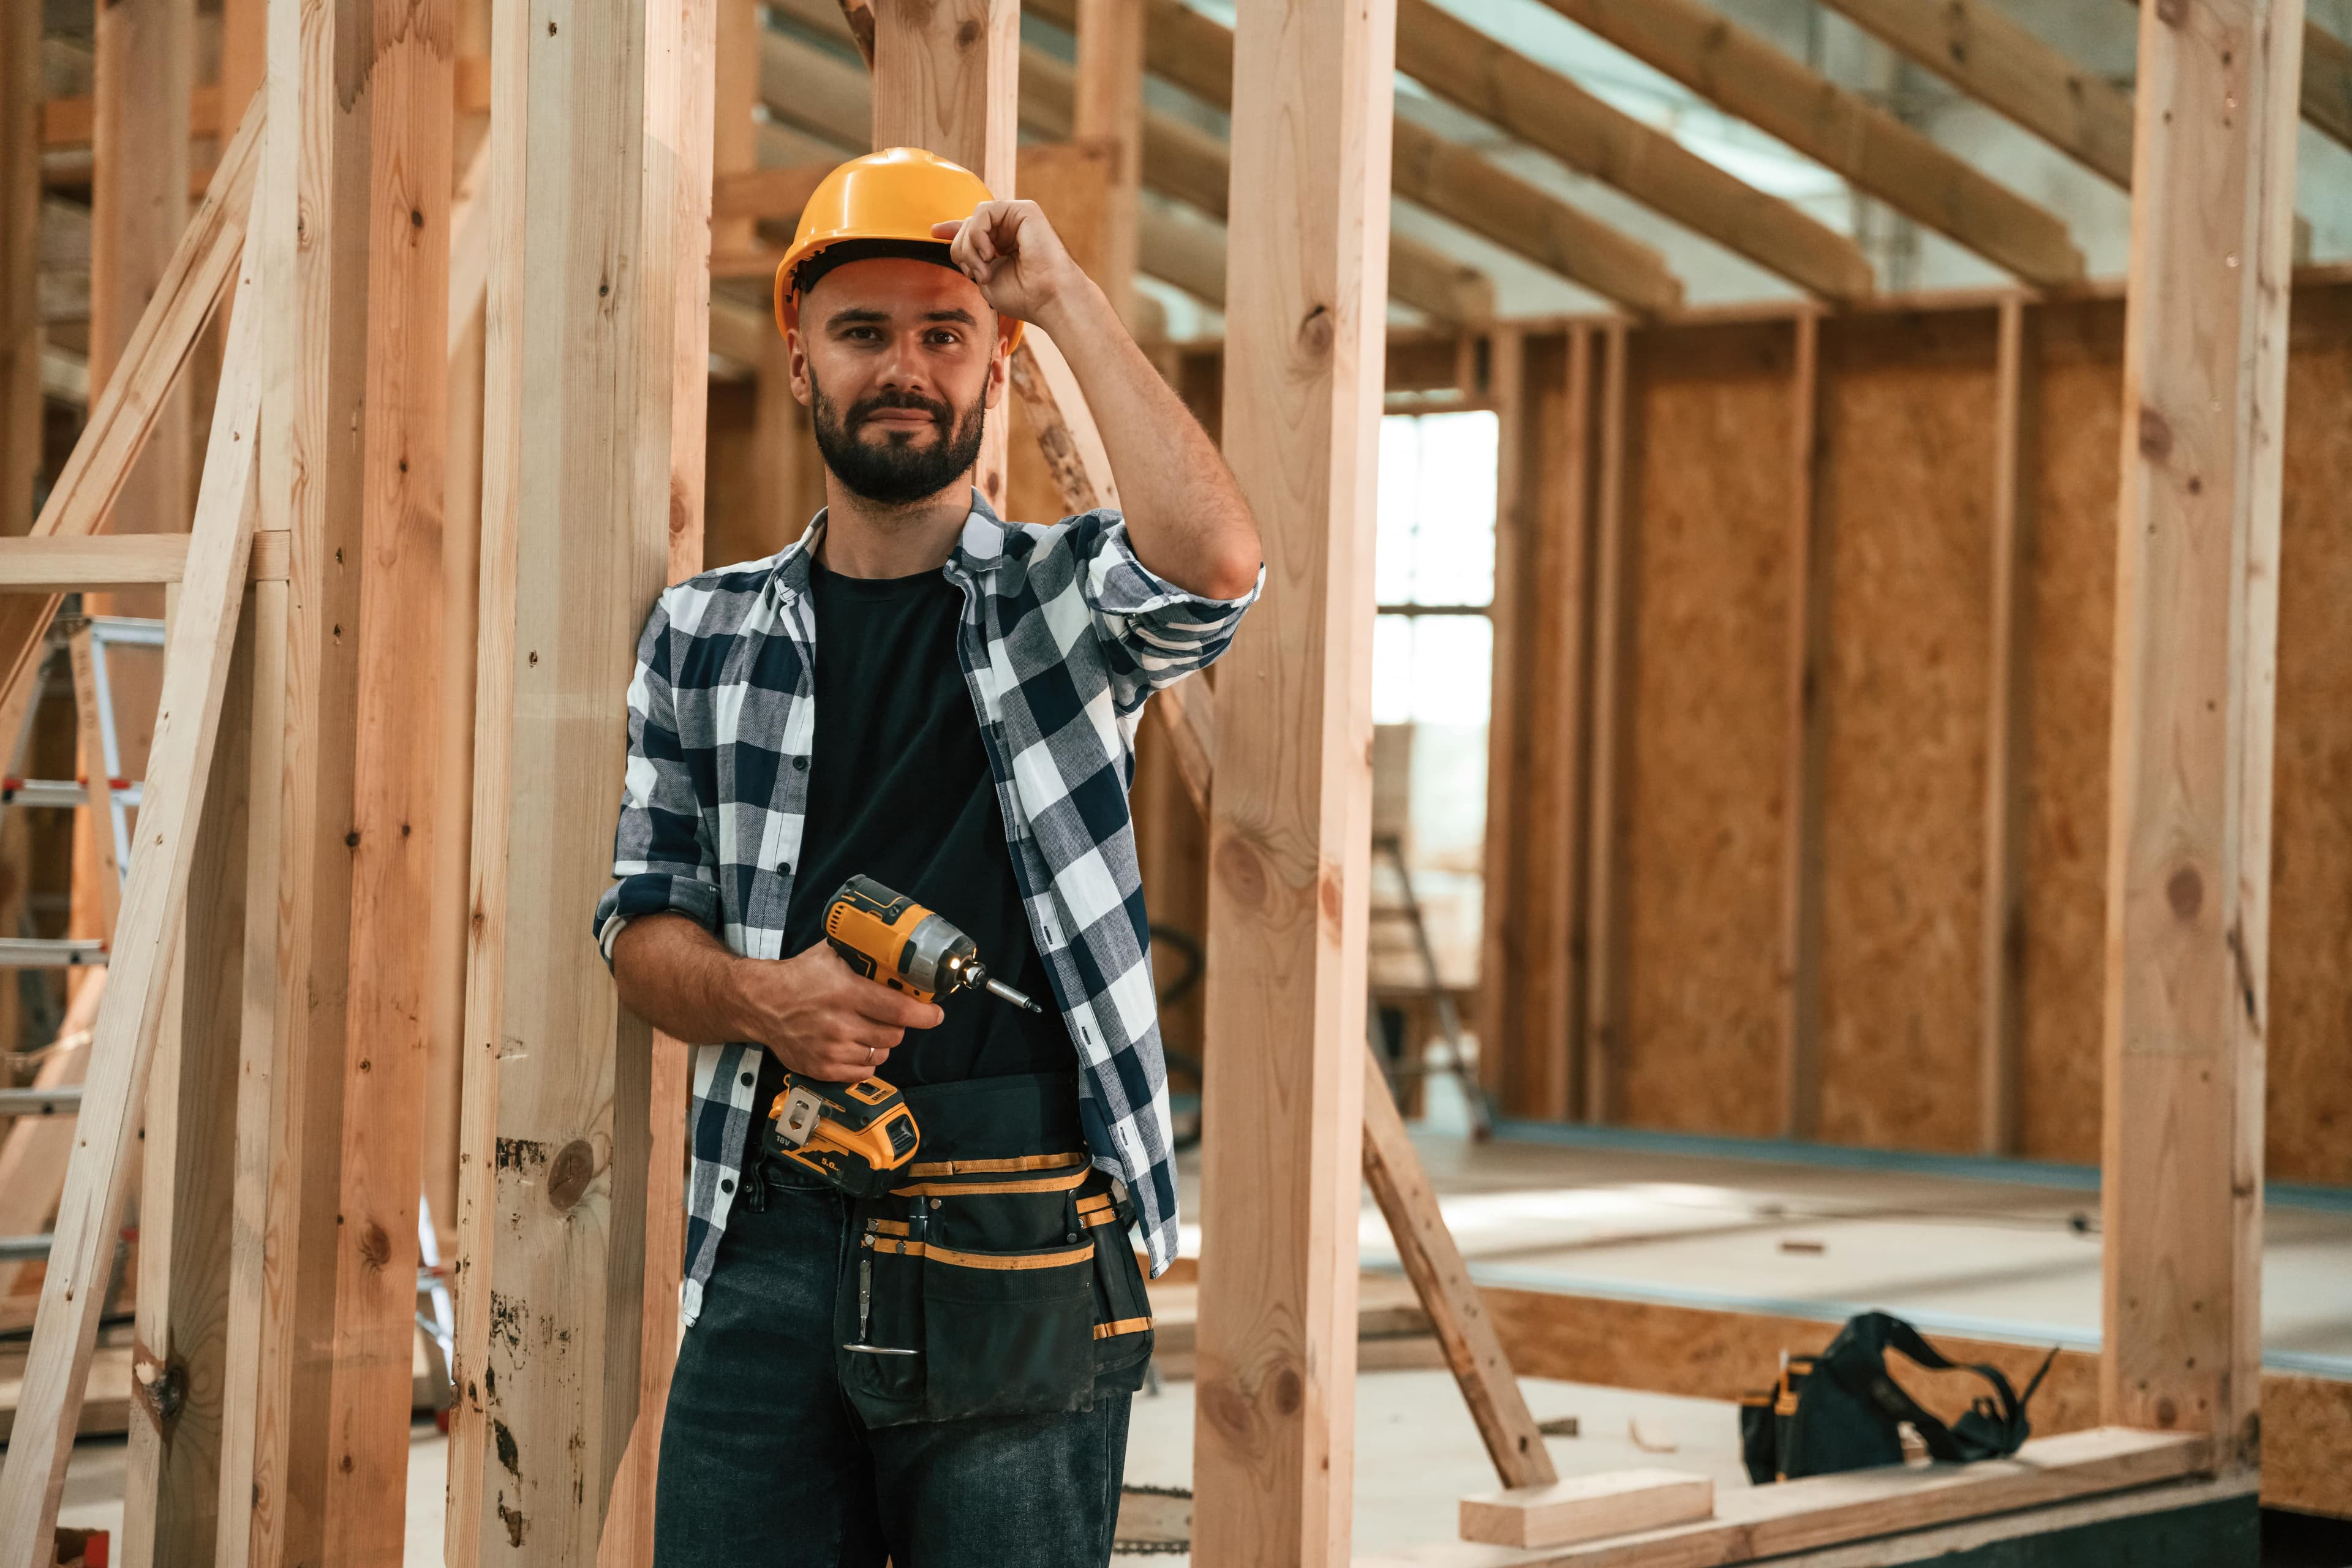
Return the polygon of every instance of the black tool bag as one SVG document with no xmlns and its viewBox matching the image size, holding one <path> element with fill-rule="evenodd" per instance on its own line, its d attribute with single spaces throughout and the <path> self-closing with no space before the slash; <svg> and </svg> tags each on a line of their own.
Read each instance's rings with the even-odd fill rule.
<svg viewBox="0 0 2352 1568">
<path fill-rule="evenodd" d="M 2053 1349 L 2021 1395 L 2001 1371 L 1990 1364 L 1953 1363 L 1933 1348 L 1911 1325 L 1885 1312 L 1867 1312 L 1853 1317 L 1819 1357 L 1790 1357 L 1776 1388 L 1741 1400 L 1742 1458 L 1755 1484 L 1903 1463 L 1899 1426 L 1908 1422 L 1937 1461 L 1969 1461 L 2004 1457 L 2019 1449 L 2032 1430 L 2024 1410 L 2057 1352 Z M 1993 1391 L 1949 1426 L 1921 1407 L 1889 1374 L 1885 1359 L 1890 1347 L 1929 1370 L 1966 1369 L 1985 1380 Z"/>
<path fill-rule="evenodd" d="M 837 1359 L 843 1386 L 867 1426 L 1089 1409 L 1097 1392 L 1132 1392 L 1142 1384 L 1152 1346 L 1149 1304 L 1129 1232 L 1133 1201 L 1108 1173 L 1094 1168 L 1076 1123 L 1075 1079 L 1045 1075 L 908 1090 L 922 1133 L 921 1155 L 886 1194 L 852 1204 L 849 1245 L 836 1302 Z"/>
</svg>

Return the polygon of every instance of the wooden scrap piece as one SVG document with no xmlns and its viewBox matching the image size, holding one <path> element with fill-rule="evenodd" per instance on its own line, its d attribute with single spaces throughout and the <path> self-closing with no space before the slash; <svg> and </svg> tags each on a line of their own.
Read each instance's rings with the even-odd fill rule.
<svg viewBox="0 0 2352 1568">
<path fill-rule="evenodd" d="M 1460 1525 L 1463 1540 L 1518 1547 L 1557 1546 L 1706 1520 L 1715 1512 L 1715 1489 L 1712 1479 L 1659 1467 L 1608 1472 L 1465 1497 L 1460 1501 Z"/>
</svg>

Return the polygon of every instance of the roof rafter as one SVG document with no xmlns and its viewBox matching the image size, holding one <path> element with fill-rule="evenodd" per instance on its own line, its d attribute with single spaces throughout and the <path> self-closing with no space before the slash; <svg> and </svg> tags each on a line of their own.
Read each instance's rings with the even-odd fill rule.
<svg viewBox="0 0 2352 1568">
<path fill-rule="evenodd" d="M 1759 190 L 1585 90 L 1570 78 L 1526 57 L 1428 0 L 1397 0 L 1398 68 L 1433 92 L 1580 172 L 1616 188 L 1666 217 L 1823 298 L 1843 301 L 1872 292 L 1874 276 L 1868 259 L 1855 244 L 1785 201 Z"/>
<path fill-rule="evenodd" d="M 2001 185 L 1921 132 L 1835 84 L 1695 0 L 1543 0 L 1549 7 L 1841 175 L 1860 190 L 2025 280 L 2043 286 L 2073 284 L 2084 276 L 2084 261 L 2062 218 Z"/>
</svg>

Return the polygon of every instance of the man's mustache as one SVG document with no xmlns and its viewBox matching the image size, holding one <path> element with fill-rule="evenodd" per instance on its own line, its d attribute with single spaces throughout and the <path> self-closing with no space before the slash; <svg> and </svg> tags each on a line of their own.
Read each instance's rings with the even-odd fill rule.
<svg viewBox="0 0 2352 1568">
<path fill-rule="evenodd" d="M 864 399 L 853 405 L 848 413 L 846 424 L 853 428 L 863 425 L 873 414 L 885 409 L 909 409 L 928 414 L 944 433 L 952 430 L 954 416 L 953 409 L 945 401 L 927 398 L 913 393 L 886 393 Z"/>
</svg>

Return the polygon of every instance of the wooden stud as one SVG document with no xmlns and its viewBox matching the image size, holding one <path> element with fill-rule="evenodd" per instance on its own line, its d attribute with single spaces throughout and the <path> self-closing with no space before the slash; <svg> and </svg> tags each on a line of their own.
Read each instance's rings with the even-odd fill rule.
<svg viewBox="0 0 2352 1568">
<path fill-rule="evenodd" d="M 1077 0 L 1074 132 L 1078 140 L 1104 144 L 1111 158 L 1108 197 L 1101 213 L 1105 239 L 1095 274 L 1131 332 L 1136 323 L 1133 282 L 1139 253 L 1138 225 L 1142 160 L 1144 17 L 1142 0 Z"/>
<path fill-rule="evenodd" d="M 880 89 L 872 93 L 872 145 L 922 147 L 973 171 L 1000 200 L 1013 197 L 1020 57 L 1018 0 L 940 0 L 931 5 L 912 0 L 883 0 L 875 8 L 873 73 Z M 1007 421 L 1000 416 L 988 422 L 973 480 L 980 491 L 1001 511 L 1005 500 Z"/>
<path fill-rule="evenodd" d="M 2263 1086 L 2280 515 L 2299 56 L 2304 35 L 2301 0 L 2193 0 L 2142 9 L 2138 56 L 2136 192 L 2126 321 L 2108 868 L 2105 1028 L 2103 1405 L 2108 1421 L 2210 1436 L 2224 1469 L 2259 1464 Z"/>
<path fill-rule="evenodd" d="M 1995 469 L 1991 510 L 1990 679 L 1986 766 L 1986 881 L 1980 943 L 1984 994 L 1980 1057 L 1979 1150 L 1990 1155 L 2019 1152 L 2018 1059 L 2021 1043 L 2024 949 L 2024 846 L 2030 733 L 2033 504 L 2038 484 L 2032 454 L 2038 440 L 2037 374 L 2025 299 L 2012 295 L 2000 305 L 1996 376 Z"/>
<path fill-rule="evenodd" d="M 1827 300 L 1845 300 L 1869 293 L 1874 285 L 1871 264 L 1857 246 L 1787 202 L 1757 189 L 1583 89 L 1572 79 L 1537 63 L 1428 0 L 1399 0 L 1399 45 L 1407 73 L 1432 91 L 1682 225 Z"/>
<path fill-rule="evenodd" d="M 1629 445 L 1629 333 L 1621 323 L 1608 328 L 1603 353 L 1594 508 L 1591 789 L 1587 861 L 1585 1027 L 1578 1107 L 1583 1121 L 1601 1123 L 1614 1121 L 1616 1089 L 1626 1047 L 1628 982 L 1627 885 L 1622 832 L 1630 800 L 1639 531 L 1628 501 L 1633 466 Z"/>
<path fill-rule="evenodd" d="M 247 889 L 247 810 L 255 635 L 249 614 L 240 614 L 190 879 L 208 891 L 205 919 L 184 922 L 147 1096 L 139 1224 L 140 1274 L 131 1375 L 123 1539 L 119 1561 L 130 1568 L 209 1568 L 216 1560 L 226 1382 L 231 1236 Z"/>
<path fill-rule="evenodd" d="M 1558 1479 L 1541 1433 L 1525 1403 L 1510 1365 L 1411 1142 L 1376 1057 L 1367 1048 L 1361 1053 L 1363 1079 L 1363 1175 L 1385 1217 L 1406 1273 L 1412 1280 L 1491 1459 L 1506 1488 L 1547 1486 Z"/>
<path fill-rule="evenodd" d="M 1203 1566 L 1346 1561 L 1349 1553 L 1369 867 L 1372 515 L 1384 335 L 1385 258 L 1394 6 L 1288 0 L 1242 8 L 1231 88 L 1234 118 L 1223 448 L 1264 533 L 1269 587 L 1226 656 L 1216 687 L 1222 751 L 1213 804 L 1206 1047 L 1214 1059 L 1204 1082 L 1201 1282 L 1193 1559 Z"/>
<path fill-rule="evenodd" d="M 363 127 L 373 154 L 368 189 L 351 212 L 366 235 L 364 416 L 357 473 L 361 552 L 357 626 L 341 627 L 340 640 L 356 644 L 356 731 L 345 846 L 351 896 L 347 994 L 340 1079 L 342 1133 L 335 1234 L 325 1555 L 337 1563 L 395 1563 L 404 1531 L 427 1038 L 439 992 L 432 963 L 442 788 L 442 708 L 448 694 L 440 639 L 446 612 L 443 555 L 453 146 L 453 0 L 407 0 L 404 26 L 373 37 Z"/>
<path fill-rule="evenodd" d="M 2061 217 L 2020 197 L 1895 117 L 1831 82 L 1696 0 L 1544 0 L 1549 7 L 1846 178 L 1853 186 L 2026 280 L 2046 286 L 2074 282 L 2083 276 L 2084 262 Z"/>
<path fill-rule="evenodd" d="M 714 252 L 749 251 L 755 244 L 754 223 L 749 215 L 731 213 L 720 218 L 717 194 L 730 181 L 759 177 L 755 111 L 760 97 L 761 37 L 764 31 L 759 0 L 717 0 L 712 161 L 713 210 L 711 246 Z M 796 223 L 807 195 L 803 192 L 789 210 L 771 215 L 783 223 Z"/>
<path fill-rule="evenodd" d="M 1783 798 L 1782 950 L 1780 973 L 1783 1053 L 1782 1135 L 1795 1140 L 1813 1136 L 1818 1119 L 1824 767 L 1826 755 L 1824 694 L 1828 645 L 1829 549 L 1823 481 L 1819 314 L 1807 310 L 1795 317 L 1795 353 L 1790 391 L 1790 646 L 1787 679 L 1789 738 Z"/>
<path fill-rule="evenodd" d="M 1714 1483 L 1710 1478 L 1674 1470 L 1652 1468 L 1606 1472 L 1545 1485 L 1464 1498 L 1459 1507 L 1462 1539 L 1519 1548 L 1557 1546 L 1710 1519 L 1714 1510 Z"/>
<path fill-rule="evenodd" d="M 0 16 L 0 536 L 21 534 L 31 527 L 35 479 L 41 466 L 43 333 L 37 290 L 38 237 L 42 184 L 38 140 L 42 12 L 38 6 L 8 5 Z"/>
<path fill-rule="evenodd" d="M 80 759 L 86 783 L 87 802 L 77 814 L 85 820 L 98 874 L 93 892 L 97 935 L 110 943 L 115 931 L 121 901 L 123 869 L 118 858 L 112 805 L 112 783 L 103 743 L 103 718 L 98 654 L 91 631 L 86 620 L 71 633 L 68 640 Z"/>
<path fill-rule="evenodd" d="M 491 168 L 493 211 L 475 821 L 476 924 L 468 985 L 458 1412 L 451 1451 L 450 1561 L 580 1564 L 597 1557 L 609 1505 L 622 1552 L 644 1480 L 655 1426 L 637 1418 L 667 1365 L 646 1349 L 675 1335 L 674 1307 L 647 1315 L 647 1173 L 678 1146 L 654 1141 L 656 1121 L 682 1129 L 683 1106 L 657 1104 L 651 1031 L 623 1010 L 594 947 L 560 935 L 608 880 L 612 789 L 625 753 L 625 713 L 615 700 L 650 605 L 700 520 L 701 388 L 706 379 L 713 11 L 649 4 L 560 8 L 560 47 L 547 46 L 544 12 L 514 1 L 497 7 Z M 552 1337 L 495 1338 L 492 1315 L 551 1321 Z"/>
<path fill-rule="evenodd" d="M 1494 533 L 1494 594 L 1489 608 L 1491 658 L 1479 980 L 1475 1014 L 1481 1088 L 1508 1115 L 1526 1110 L 1517 1088 L 1528 1047 L 1522 1026 L 1522 893 L 1526 871 L 1514 837 L 1523 819 L 1523 755 L 1528 743 L 1521 700 L 1527 646 L 1535 634 L 1540 606 L 1531 590 L 1536 575 L 1537 542 L 1533 520 L 1515 503 L 1523 444 L 1518 431 L 1507 423 L 1500 433 L 1497 502 Z M 1510 334 L 1500 356 L 1510 361 L 1509 377 L 1516 384 L 1523 349 L 1517 334 Z"/>
<path fill-rule="evenodd" d="M 2133 112 L 2130 94 L 2083 68 L 1986 0 L 1823 0 L 1829 5 L 1899 53 L 2016 122 L 2100 175 L 2128 190 L 2131 182 Z"/>
<path fill-rule="evenodd" d="M 262 310 L 241 310 L 228 349 L 196 512 L 194 546 L 166 659 L 163 692 L 138 826 L 139 846 L 124 896 L 107 991 L 95 1024 L 84 1097 L 5 1470 L 0 1468 L 0 1564 L 38 1568 L 52 1557 L 53 1529 L 105 1294 L 96 1285 L 108 1268 L 138 1140 L 135 1135 L 195 853 L 256 518 L 255 448 L 259 427 Z M 240 294 L 253 300 L 257 271 L 249 262 L 240 279 Z"/>
</svg>

